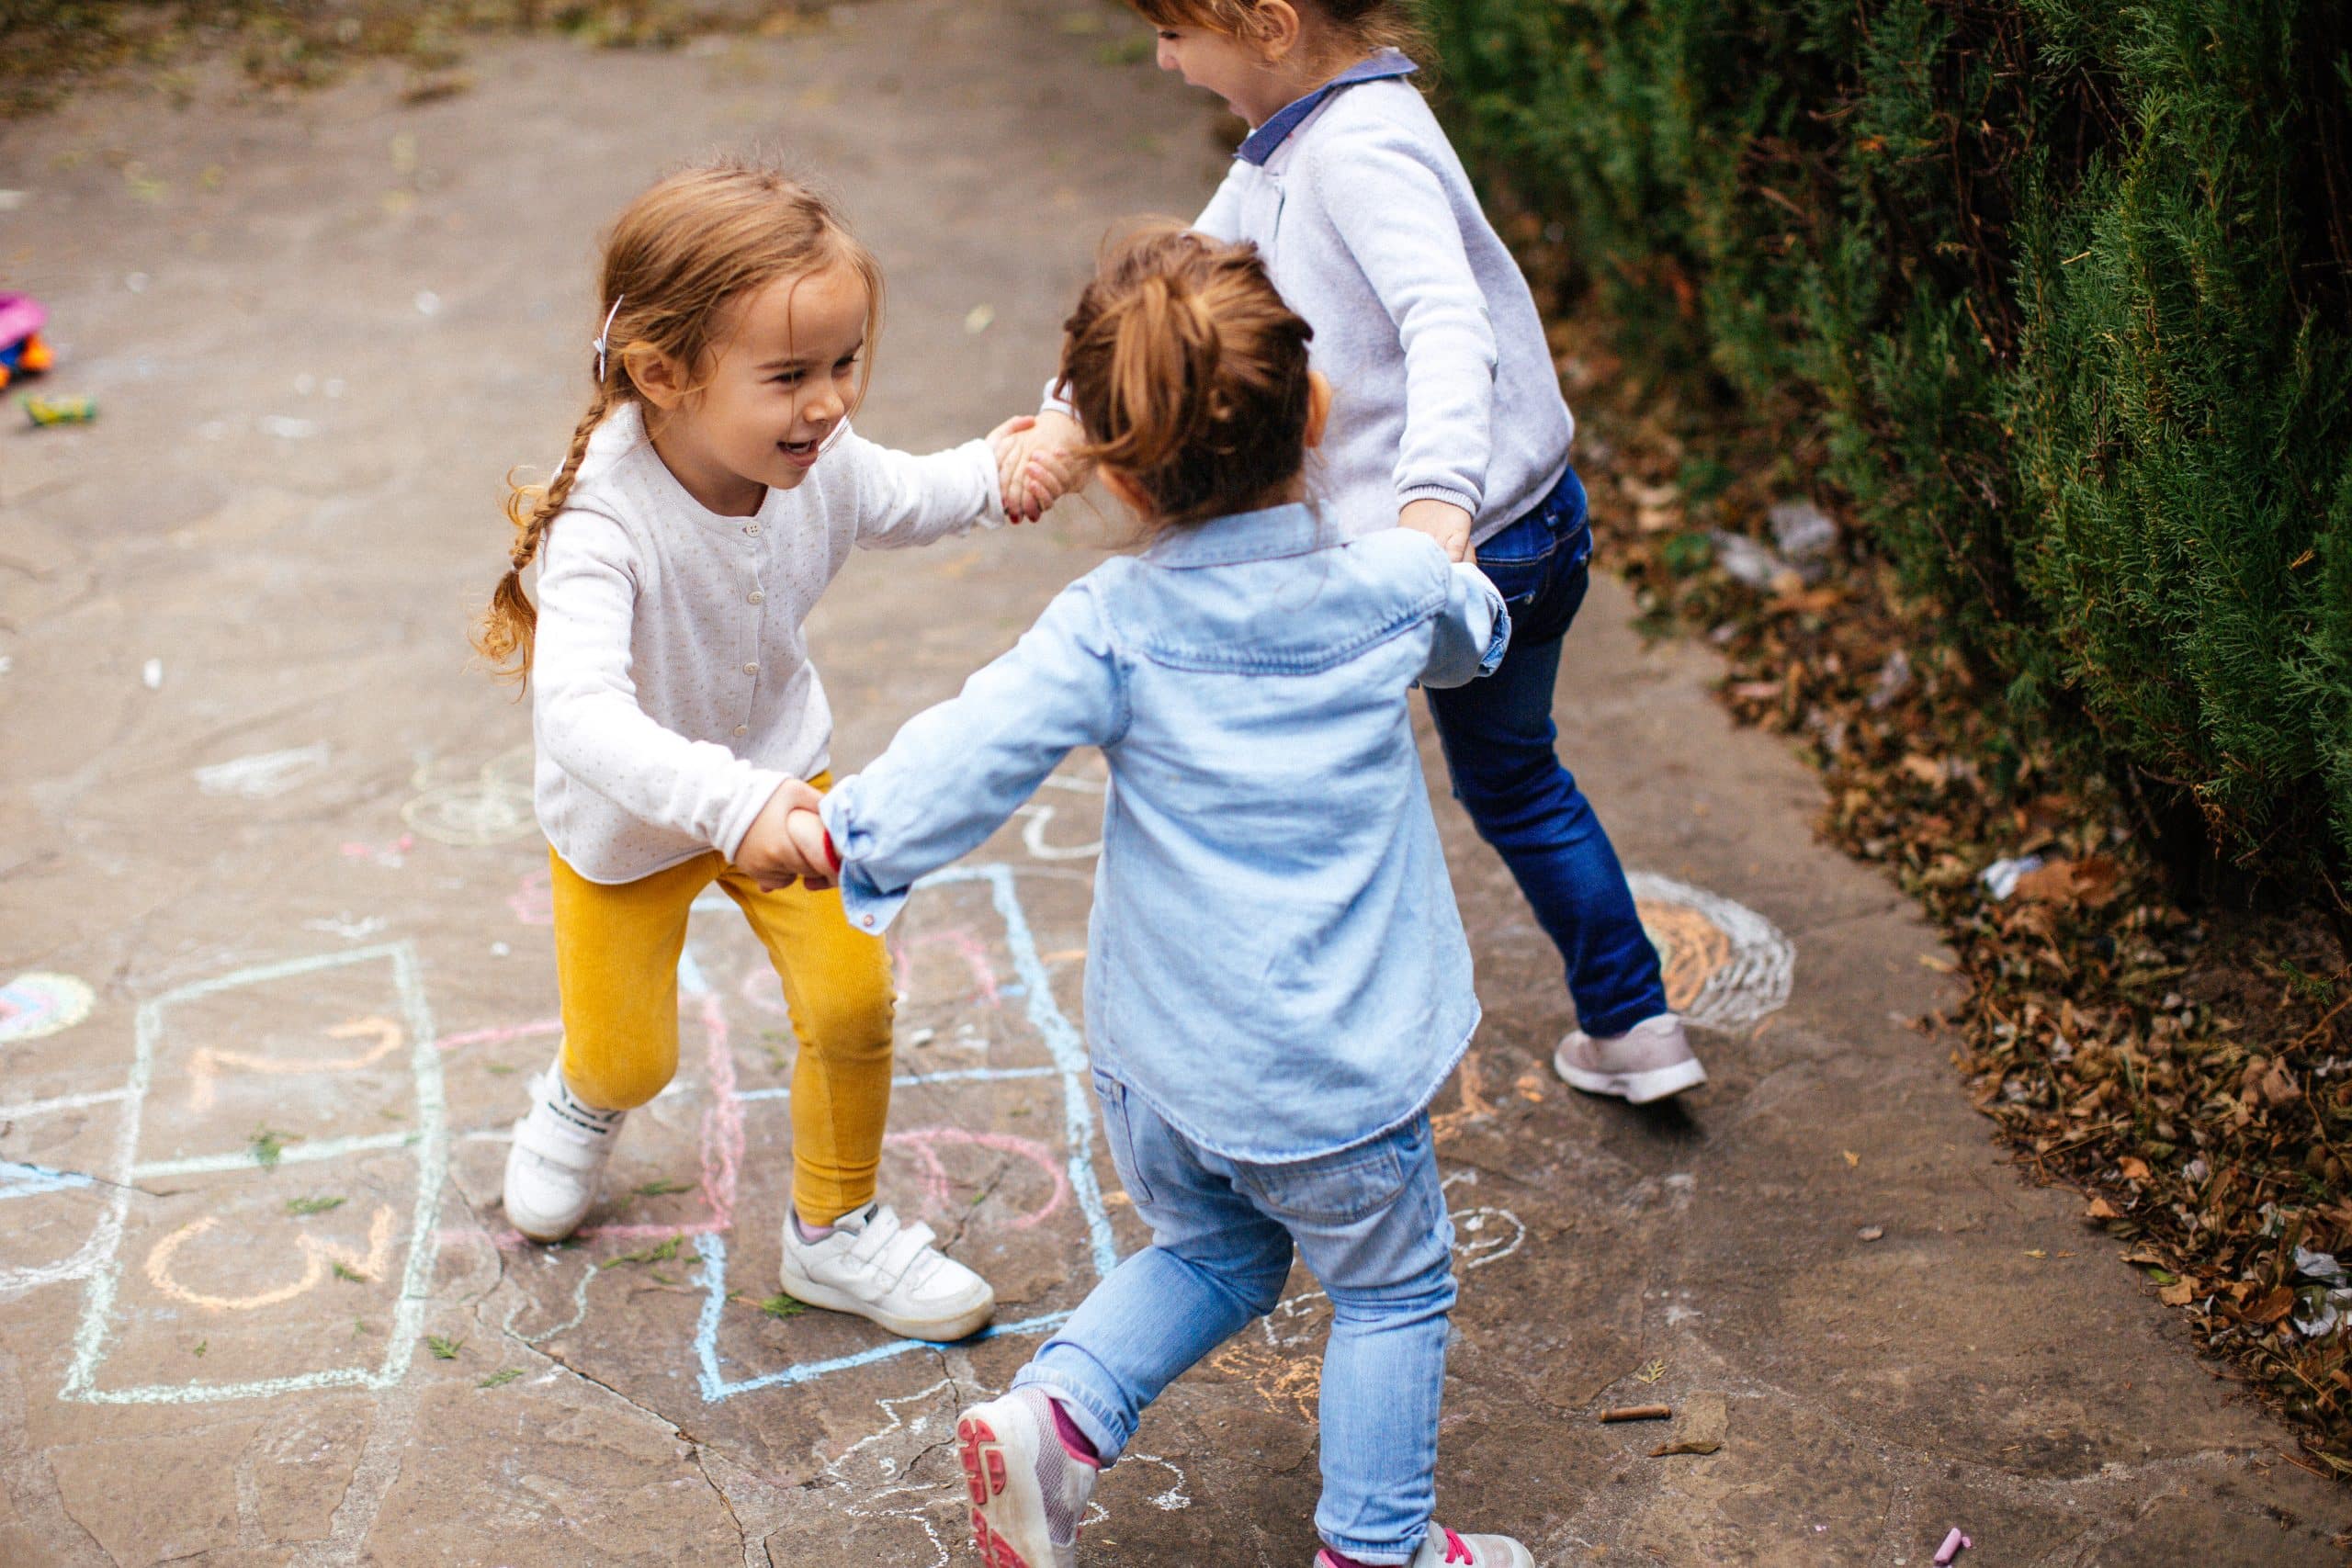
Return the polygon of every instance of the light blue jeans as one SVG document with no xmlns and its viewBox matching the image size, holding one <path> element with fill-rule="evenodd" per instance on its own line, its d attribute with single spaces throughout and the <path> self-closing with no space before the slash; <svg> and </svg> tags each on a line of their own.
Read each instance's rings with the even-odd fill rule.
<svg viewBox="0 0 2352 1568">
<path fill-rule="evenodd" d="M 1142 1411 L 1171 1382 L 1279 1302 L 1295 1248 L 1332 1302 L 1333 1320 L 1323 1364 L 1320 1401 L 1322 1491 L 1315 1523 L 1327 1544 L 1370 1563 L 1406 1563 L 1430 1527 L 1449 1312 L 1457 1293 L 1452 1269 L 1452 1231 L 1426 1113 L 1373 1141 L 1321 1158 L 1275 1165 L 1234 1162 L 1197 1147 L 1114 1078 L 1094 1074 L 1114 1162 L 1136 1211 L 1152 1227 L 1154 1244 L 1122 1261 L 1012 1382 L 1046 1387 L 1109 1461 L 1127 1445 Z"/>
</svg>

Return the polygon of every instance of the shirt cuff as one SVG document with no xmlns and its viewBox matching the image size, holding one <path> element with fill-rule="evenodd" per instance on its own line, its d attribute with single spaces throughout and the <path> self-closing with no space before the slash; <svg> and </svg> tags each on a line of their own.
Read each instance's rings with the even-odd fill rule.
<svg viewBox="0 0 2352 1568">
<path fill-rule="evenodd" d="M 1475 527 L 1482 502 L 1480 496 L 1449 484 L 1422 484 L 1399 489 L 1398 504 L 1400 510 L 1406 504 L 1420 499 L 1432 499 L 1446 502 L 1463 508 L 1471 514 Z"/>
<path fill-rule="evenodd" d="M 1046 382 L 1041 394 L 1040 413 L 1053 412 L 1061 414 L 1077 421 L 1078 417 L 1074 405 L 1059 394 L 1060 378 L 1057 376 Z"/>
<path fill-rule="evenodd" d="M 1492 597 L 1493 621 L 1488 644 L 1481 658 L 1477 672 L 1478 677 L 1490 676 L 1497 671 L 1508 651 L 1512 629 L 1512 625 L 1507 604 L 1495 587 L 1479 573 Z M 1457 563 L 1457 570 L 1464 563 Z"/>
<path fill-rule="evenodd" d="M 974 456 L 983 470 L 983 490 L 986 498 L 984 507 L 975 521 L 977 525 L 991 529 L 1003 526 L 1008 521 L 993 445 L 985 438 L 976 438 L 962 448 Z"/>
<path fill-rule="evenodd" d="M 907 901 L 911 888 L 886 891 L 878 887 L 859 866 L 861 834 L 851 823 L 851 805 L 838 785 L 824 797 L 820 813 L 842 863 L 836 877 L 845 914 L 853 929 L 876 936 L 888 928 Z"/>
</svg>

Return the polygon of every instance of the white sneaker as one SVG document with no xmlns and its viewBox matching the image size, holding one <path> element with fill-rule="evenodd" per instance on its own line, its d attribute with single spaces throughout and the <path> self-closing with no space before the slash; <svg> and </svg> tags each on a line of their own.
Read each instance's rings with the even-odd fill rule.
<svg viewBox="0 0 2352 1568">
<path fill-rule="evenodd" d="M 1622 1035 L 1595 1037 L 1575 1029 L 1565 1036 L 1553 1059 L 1556 1071 L 1570 1085 L 1588 1093 L 1618 1096 L 1638 1105 L 1665 1098 L 1706 1081 L 1706 1071 L 1690 1049 L 1680 1017 L 1669 1012 L 1645 1020 Z"/>
<path fill-rule="evenodd" d="M 504 1174 L 503 1204 L 509 1222 L 526 1237 L 544 1244 L 562 1241 L 575 1230 L 595 1200 L 601 1177 L 627 1111 L 601 1111 L 580 1103 L 562 1080 L 560 1057 L 542 1077 L 532 1080 L 533 1100 L 528 1113 L 515 1123 Z"/>
<path fill-rule="evenodd" d="M 1513 1538 L 1491 1535 L 1464 1535 L 1432 1523 L 1421 1544 L 1405 1568 L 1535 1568 L 1534 1560 L 1526 1548 Z M 1315 1568 L 1332 1568 L 1333 1561 L 1328 1550 L 1318 1552 Z"/>
<path fill-rule="evenodd" d="M 788 1213 L 783 1226 L 781 1283 L 786 1292 L 808 1304 L 861 1315 L 905 1337 L 946 1342 L 967 1337 L 989 1321 L 995 1304 L 992 1288 L 973 1270 L 945 1257 L 932 1245 L 935 1235 L 926 1224 L 903 1228 L 892 1209 L 872 1202 L 837 1220 L 830 1234 L 814 1242 L 802 1239 L 796 1219 Z"/>
<path fill-rule="evenodd" d="M 1070 1456 L 1056 1432 L 1049 1394 L 1032 1384 L 964 1412 L 956 1426 L 959 1451 L 969 1495 L 973 1541 L 985 1568 L 1075 1568 L 1078 1531 L 1094 1488 L 1099 1468 Z"/>
</svg>

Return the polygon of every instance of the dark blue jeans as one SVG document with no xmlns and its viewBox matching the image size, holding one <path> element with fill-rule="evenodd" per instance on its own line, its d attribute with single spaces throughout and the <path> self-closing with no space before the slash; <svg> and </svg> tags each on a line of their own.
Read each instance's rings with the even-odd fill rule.
<svg viewBox="0 0 2352 1568">
<path fill-rule="evenodd" d="M 1658 957 L 1639 921 L 1621 864 L 1600 822 L 1555 751 L 1556 731 L 1551 713 L 1563 639 L 1588 592 L 1591 543 L 1584 489 L 1572 468 L 1544 502 L 1479 547 L 1476 562 L 1507 600 L 1513 626 L 1509 649 L 1496 673 L 1459 687 L 1426 693 L 1452 777 L 1453 791 L 1485 840 L 1500 853 L 1563 959 L 1580 1028 L 1592 1034 L 1616 1034 L 1668 1009 Z"/>
</svg>

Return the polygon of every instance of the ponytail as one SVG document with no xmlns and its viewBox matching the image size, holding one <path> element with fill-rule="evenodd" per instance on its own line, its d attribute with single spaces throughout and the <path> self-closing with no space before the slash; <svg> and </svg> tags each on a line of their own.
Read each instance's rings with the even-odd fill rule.
<svg viewBox="0 0 2352 1568">
<path fill-rule="evenodd" d="M 1253 245 L 1225 243 L 1174 226 L 1150 228 L 1109 249 L 1066 326 L 1061 378 L 1090 437 L 1087 458 L 1129 477 L 1148 499 L 1153 522 L 1170 526 L 1255 508 L 1295 479 L 1303 468 L 1309 401 L 1308 325 L 1280 299 Z"/>
</svg>

